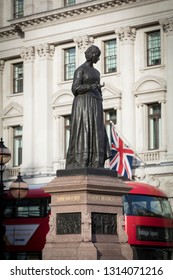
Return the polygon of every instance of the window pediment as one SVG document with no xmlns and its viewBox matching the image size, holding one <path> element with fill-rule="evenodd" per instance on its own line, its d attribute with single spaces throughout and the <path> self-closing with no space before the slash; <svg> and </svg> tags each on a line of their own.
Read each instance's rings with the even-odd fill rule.
<svg viewBox="0 0 173 280">
<path fill-rule="evenodd" d="M 66 105 L 70 105 L 72 104 L 73 96 L 72 92 L 68 90 L 62 90 L 64 91 L 59 91 L 54 94 L 52 98 L 52 106 L 53 108 L 58 107 L 64 106 Z"/>
<path fill-rule="evenodd" d="M 53 95 L 51 103 L 52 107 L 54 110 L 54 115 L 56 116 L 61 115 L 65 115 L 70 113 L 71 111 L 71 107 L 73 100 L 74 97 L 71 91 L 69 90 L 60 90 Z"/>
<path fill-rule="evenodd" d="M 102 91 L 104 99 L 108 99 L 121 98 L 121 91 L 116 88 L 111 86 L 110 84 L 106 84 L 103 89 Z"/>
<path fill-rule="evenodd" d="M 4 109 L 2 117 L 4 119 L 8 118 L 12 118 L 20 116 L 23 116 L 23 107 L 20 105 L 16 103 L 11 103 Z"/>
<path fill-rule="evenodd" d="M 152 76 L 148 76 L 146 77 L 141 79 L 136 83 L 133 91 L 136 98 L 136 101 L 137 105 L 146 103 L 155 102 L 166 102 L 166 83 L 163 78 Z"/>
<path fill-rule="evenodd" d="M 111 108 L 113 107 L 115 109 L 120 109 L 121 107 L 121 91 L 118 89 L 114 87 L 109 84 L 106 84 L 102 91 L 103 98 L 104 102 L 104 109 Z"/>
</svg>

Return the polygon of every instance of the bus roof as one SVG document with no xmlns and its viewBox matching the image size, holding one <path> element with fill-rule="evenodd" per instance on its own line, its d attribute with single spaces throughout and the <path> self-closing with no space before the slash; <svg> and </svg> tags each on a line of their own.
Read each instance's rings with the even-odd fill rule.
<svg viewBox="0 0 173 280">
<path fill-rule="evenodd" d="M 133 194 L 149 195 L 163 197 L 167 197 L 167 195 L 161 190 L 160 189 L 146 183 L 131 181 L 126 181 L 125 183 L 130 187 L 132 187 L 132 190 L 128 193 Z"/>
<path fill-rule="evenodd" d="M 28 193 L 25 198 L 35 198 L 48 197 L 51 195 L 45 192 L 44 191 L 42 188 L 37 188 L 39 189 L 29 189 Z M 5 194 L 7 194 L 7 198 L 9 199 L 13 199 L 13 196 L 11 195 L 9 190 L 7 190 L 6 189 Z"/>
</svg>

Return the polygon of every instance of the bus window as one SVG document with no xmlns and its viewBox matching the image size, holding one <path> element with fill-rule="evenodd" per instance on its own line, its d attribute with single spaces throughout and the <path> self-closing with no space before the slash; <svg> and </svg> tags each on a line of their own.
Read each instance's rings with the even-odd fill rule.
<svg viewBox="0 0 173 280">
<path fill-rule="evenodd" d="M 17 215 L 15 216 L 20 217 L 40 217 L 40 206 L 36 206 L 38 205 L 34 206 L 21 206 L 20 208 L 20 205 L 17 209 Z"/>
<path fill-rule="evenodd" d="M 149 216 L 162 217 L 171 218 L 173 217 L 171 208 L 167 198 L 162 197 L 158 197 L 146 195 L 144 195 L 129 194 L 125 196 L 123 204 L 124 209 L 124 213 L 127 215 L 144 216 Z"/>
<path fill-rule="evenodd" d="M 130 208 L 130 204 L 128 200 L 128 196 L 126 195 L 124 195 L 122 199 L 123 199 L 123 214 L 129 215 L 131 213 Z"/>
<path fill-rule="evenodd" d="M 6 259 L 7 260 L 41 260 L 42 256 L 41 257 L 41 252 L 35 252 L 37 253 L 33 252 L 7 252 L 5 253 Z"/>
<path fill-rule="evenodd" d="M 43 217 L 47 216 L 50 211 L 50 204 L 49 206 L 50 201 L 50 197 L 46 198 L 28 198 L 20 200 L 16 200 L 12 199 L 8 200 L 7 199 L 6 206 L 4 213 L 5 218 L 12 218 L 19 217 L 17 218 L 26 217 Z"/>
<path fill-rule="evenodd" d="M 152 212 L 159 215 L 162 211 L 161 202 L 160 204 L 161 200 L 160 202 L 158 199 L 156 200 L 151 201 L 151 208 Z"/>
<path fill-rule="evenodd" d="M 136 203 L 132 202 L 132 210 L 134 215 L 137 216 L 144 216 L 146 211 L 146 204 L 145 206 L 144 202 Z"/>
<path fill-rule="evenodd" d="M 173 215 L 171 207 L 169 201 L 165 199 L 166 200 L 162 200 L 162 209 L 164 213 L 165 216 L 168 217 L 173 218 Z"/>
</svg>

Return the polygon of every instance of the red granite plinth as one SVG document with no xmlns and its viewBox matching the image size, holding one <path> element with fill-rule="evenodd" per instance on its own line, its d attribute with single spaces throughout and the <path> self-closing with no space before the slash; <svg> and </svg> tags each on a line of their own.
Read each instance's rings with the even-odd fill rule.
<svg viewBox="0 0 173 280">
<path fill-rule="evenodd" d="M 117 259 L 132 259 L 132 253 L 127 241 L 127 236 L 124 230 L 124 217 L 122 211 L 122 195 L 130 191 L 130 188 L 120 179 L 116 177 L 116 173 L 112 171 L 104 169 L 84 168 L 86 169 L 66 170 L 57 170 L 57 177 L 50 182 L 43 190 L 51 194 L 51 214 L 49 223 L 50 229 L 46 238 L 46 243 L 42 253 L 43 259 L 48 260 L 104 260 L 108 259 L 112 260 Z M 111 230 L 116 233 L 112 233 L 107 229 L 112 225 L 104 225 L 104 232 L 98 233 L 93 231 L 93 215 L 98 216 L 113 215 L 116 219 L 116 230 L 114 226 Z M 68 224 L 62 224 L 62 219 L 60 225 L 59 217 L 69 215 L 74 219 L 74 214 L 77 213 L 78 218 L 77 222 L 78 226 L 75 233 L 75 223 L 73 227 L 73 220 L 71 226 L 68 230 Z M 60 228 L 65 231 L 60 232 Z"/>
</svg>

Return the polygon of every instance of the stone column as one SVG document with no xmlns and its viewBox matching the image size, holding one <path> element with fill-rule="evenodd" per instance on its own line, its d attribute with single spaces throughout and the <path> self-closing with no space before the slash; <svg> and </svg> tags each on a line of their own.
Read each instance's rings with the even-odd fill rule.
<svg viewBox="0 0 173 280">
<path fill-rule="evenodd" d="M 166 132 L 167 138 L 167 159 L 169 160 L 173 160 L 173 121 L 172 123 L 173 117 L 173 68 L 173 17 L 169 18 L 167 18 L 159 21 L 161 25 L 163 29 L 163 30 L 166 34 L 167 40 L 166 49 L 165 51 L 167 59 L 166 60 L 166 70 L 167 78 L 166 76 L 167 84 L 167 101 L 166 105 L 167 117 L 167 134 Z"/>
<path fill-rule="evenodd" d="M 0 134 L 1 138 L 3 134 L 2 124 L 2 120 L 3 106 L 3 75 L 4 67 L 5 63 L 4 60 L 0 60 Z"/>
<path fill-rule="evenodd" d="M 80 36 L 73 39 L 74 41 L 77 45 L 78 46 L 77 51 L 77 66 L 84 62 L 85 61 L 85 57 L 84 53 L 88 47 L 92 45 L 94 42 L 94 40 L 92 36 L 84 35 L 82 36 Z"/>
<path fill-rule="evenodd" d="M 122 131 L 121 129 L 122 134 L 134 148 L 135 146 L 135 102 L 133 93 L 132 89 L 134 84 L 134 43 L 136 35 L 136 31 L 135 28 L 127 27 L 123 28 L 122 28 L 115 30 L 115 33 L 119 36 L 119 40 L 121 41 L 121 74 L 122 96 Z"/>
<path fill-rule="evenodd" d="M 23 105 L 24 112 L 23 121 L 23 148 L 22 169 L 22 173 L 25 174 L 32 174 L 33 168 L 33 160 L 35 151 L 34 146 L 34 104 L 33 100 L 34 94 L 34 67 L 35 51 L 34 47 L 30 46 L 32 47 L 23 48 L 21 52 L 21 56 L 24 61 L 24 84 Z"/>
<path fill-rule="evenodd" d="M 51 106 L 51 100 L 53 89 L 53 57 L 55 49 L 53 45 L 46 44 L 42 44 L 36 47 L 37 57 L 36 77 L 37 81 L 36 82 L 35 105 L 35 131 L 34 129 L 35 137 L 35 166 L 37 166 L 37 172 L 43 174 L 48 172 L 48 173 L 52 171 L 53 151 L 53 145 L 52 147 L 53 139 L 53 114 Z"/>
</svg>

